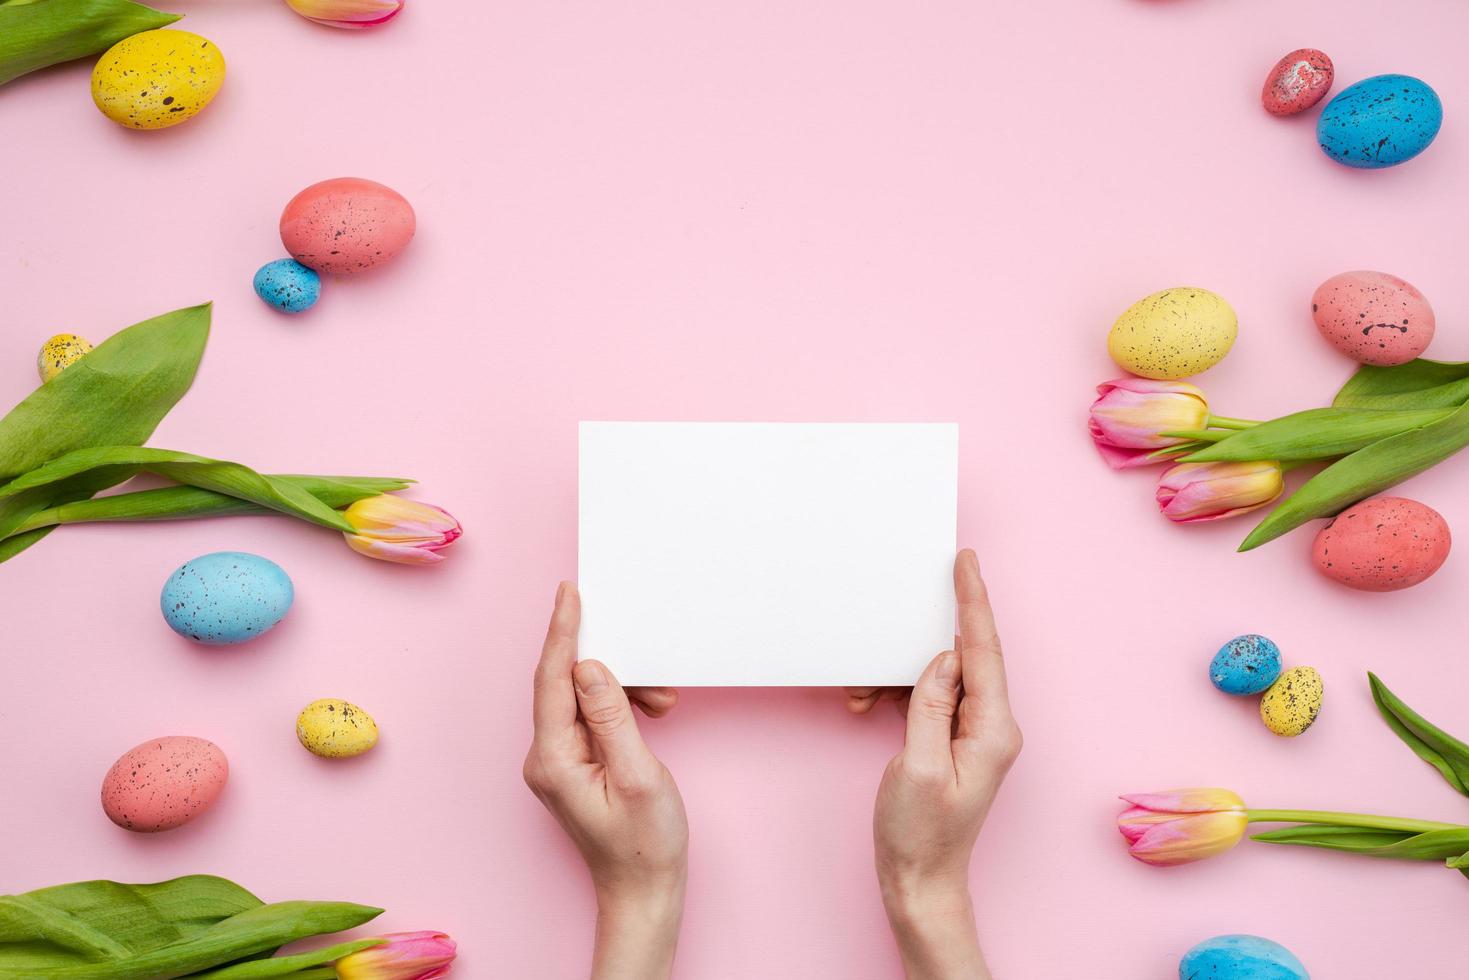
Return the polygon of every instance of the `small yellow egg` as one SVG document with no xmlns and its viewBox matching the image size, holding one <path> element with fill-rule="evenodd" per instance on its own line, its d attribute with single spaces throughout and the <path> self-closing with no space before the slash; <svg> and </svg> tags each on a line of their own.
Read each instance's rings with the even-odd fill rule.
<svg viewBox="0 0 1469 980">
<path fill-rule="evenodd" d="M 1302 734 L 1314 723 L 1322 706 L 1324 689 L 1321 676 L 1314 668 L 1303 666 L 1286 670 L 1264 694 L 1260 704 L 1260 715 L 1267 728 L 1278 736 L 1292 737 Z"/>
<path fill-rule="evenodd" d="M 92 94 L 97 107 L 111 120 L 129 128 L 149 130 L 167 128 L 191 118 L 209 104 L 224 82 L 225 62 L 218 48 L 210 41 L 188 31 L 161 29 L 137 33 L 113 45 L 97 62 L 92 75 Z"/>
<path fill-rule="evenodd" d="M 53 379 L 69 366 L 93 349 L 93 344 L 76 334 L 62 333 L 53 336 L 45 342 L 39 352 L 37 360 L 38 372 L 43 383 Z"/>
<path fill-rule="evenodd" d="M 1197 374 L 1215 365 L 1227 355 L 1237 335 L 1237 317 L 1226 301 L 1210 291 L 1193 287 L 1177 287 L 1155 293 L 1141 299 L 1122 314 L 1111 328 L 1108 340 L 1109 355 L 1123 369 L 1146 378 L 1173 380 Z"/>
<path fill-rule="evenodd" d="M 305 707 L 297 718 L 296 729 L 298 740 L 309 751 L 324 758 L 345 758 L 360 755 L 374 747 L 378 739 L 378 728 L 372 717 L 360 707 L 340 699 L 329 698 L 314 701 Z"/>
</svg>

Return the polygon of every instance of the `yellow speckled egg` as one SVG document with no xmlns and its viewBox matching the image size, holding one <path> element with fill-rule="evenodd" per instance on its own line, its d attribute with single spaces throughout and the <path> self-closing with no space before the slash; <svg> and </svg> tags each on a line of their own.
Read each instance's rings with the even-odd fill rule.
<svg viewBox="0 0 1469 980">
<path fill-rule="evenodd" d="M 100 57 L 92 74 L 92 94 L 97 107 L 111 120 L 129 128 L 150 130 L 170 127 L 193 117 L 212 101 L 224 81 L 225 62 L 218 48 L 208 39 L 186 31 L 162 29 L 137 33 L 117 43 Z"/>
<path fill-rule="evenodd" d="M 1108 341 L 1109 355 L 1122 368 L 1134 374 L 1153 379 L 1178 379 L 1200 373 L 1221 361 L 1229 351 L 1237 335 L 1237 318 L 1229 304 L 1214 292 L 1194 287 L 1177 287 L 1152 294 L 1136 302 L 1119 317 L 1111 329 Z"/>
<path fill-rule="evenodd" d="M 378 728 L 372 717 L 360 707 L 340 699 L 329 698 L 317 700 L 306 706 L 298 717 L 296 727 L 298 740 L 309 751 L 318 756 L 329 758 L 345 758 L 360 755 L 374 747 L 378 739 Z"/>
<path fill-rule="evenodd" d="M 1286 670 L 1264 694 L 1260 704 L 1261 719 L 1269 730 L 1280 736 L 1293 737 L 1305 732 L 1316 720 L 1323 702 L 1323 685 L 1321 675 L 1312 667 L 1302 666 Z"/>
<path fill-rule="evenodd" d="M 39 352 L 37 360 L 38 372 L 43 383 L 48 382 L 58 375 L 66 368 L 93 349 L 93 344 L 76 334 L 62 333 L 53 336 L 44 343 Z"/>
</svg>

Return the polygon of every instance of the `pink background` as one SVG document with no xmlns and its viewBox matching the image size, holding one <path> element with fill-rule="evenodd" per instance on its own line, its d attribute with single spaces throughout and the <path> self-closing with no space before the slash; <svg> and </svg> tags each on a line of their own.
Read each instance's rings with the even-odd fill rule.
<svg viewBox="0 0 1469 980">
<path fill-rule="evenodd" d="M 33 387 L 35 349 L 56 330 L 100 338 L 155 313 L 213 298 L 215 329 L 197 384 L 152 441 L 275 470 L 409 475 L 463 519 L 468 534 L 438 569 L 400 569 L 360 559 L 325 532 L 286 520 L 234 519 L 169 526 L 65 529 L 0 570 L 0 891 L 100 876 L 147 881 L 204 870 L 234 877 L 268 899 L 339 898 L 386 905 L 382 928 L 445 928 L 462 941 L 464 977 L 568 977 L 586 970 L 594 907 L 577 855 L 521 783 L 532 668 L 557 579 L 574 576 L 577 419 L 957 420 L 961 425 L 961 540 L 980 549 L 1000 615 L 1026 747 L 976 851 L 972 879 L 990 958 L 1001 977 L 1169 978 L 1187 947 L 1212 934 L 1246 930 L 1285 942 L 1327 980 L 1460 972 L 1469 881 L 1440 868 L 1247 845 L 1219 860 L 1163 873 L 1130 861 L 1112 825 L 1118 792 L 1202 783 L 1234 787 L 1255 805 L 1354 808 L 1469 822 L 1469 808 L 1375 718 L 1363 674 L 1371 666 L 1430 718 L 1469 733 L 1462 629 L 1469 564 L 1459 555 L 1420 589 L 1388 597 L 1348 593 L 1313 575 L 1303 532 L 1244 557 L 1232 551 L 1250 521 L 1180 530 L 1156 516 L 1150 476 L 1105 471 L 1082 427 L 1091 386 L 1114 374 L 1103 341 L 1112 318 L 1143 293 L 1187 282 L 1227 296 L 1242 320 L 1235 352 L 1200 381 L 1224 414 L 1262 417 L 1325 403 L 1351 367 L 1316 337 L 1306 309 L 1316 283 L 1349 268 L 1401 273 L 1431 296 L 1441 322 L 1433 356 L 1469 359 L 1463 277 L 1469 10 L 1458 2 L 1107 0 L 1091 3 L 412 3 L 398 22 L 366 36 L 314 27 L 275 2 L 180 0 L 184 23 L 223 48 L 230 78 L 213 106 L 190 124 L 152 135 L 115 128 L 91 106 L 85 64 L 43 73 L 0 91 L 6 169 L 0 259 L 0 403 Z M 850 719 L 833 690 L 689 690 L 672 718 L 642 727 L 683 788 L 692 825 L 691 885 L 678 969 L 682 977 L 890 978 L 898 971 L 870 868 L 869 810 L 881 769 L 902 739 L 896 714 Z M 366 280 L 329 283 L 319 308 L 294 320 L 272 314 L 249 289 L 255 267 L 283 253 L 274 226 L 283 203 L 306 183 L 347 173 L 390 183 L 418 208 L 419 238 L 396 265 Z M 1276 57 L 1305 43 L 1330 52 L 1342 85 L 1387 70 L 1423 76 L 1449 107 L 1444 133 L 1421 160 L 1378 174 L 1337 168 L 1313 145 L 1314 118 L 1269 118 L 1257 94 Z M 226 651 L 195 646 L 168 632 L 155 605 L 164 576 L 186 558 L 226 547 L 262 552 L 288 568 L 299 595 L 290 617 L 262 642 Z M 148 838 L 113 828 L 97 806 L 100 776 L 125 748 L 165 733 L 205 735 L 227 750 L 234 773 L 218 808 L 182 831 Z M 1204 679 L 1213 649 L 1246 630 L 1273 635 L 1291 663 L 1318 666 L 1329 692 L 1319 724 L 1295 742 L 1278 739 Z M 295 712 L 317 696 L 347 697 L 373 712 L 385 732 L 376 752 L 346 764 L 314 759 L 294 742 Z M 1413 482 L 1406 490 L 1469 528 L 1462 459 Z"/>
</svg>

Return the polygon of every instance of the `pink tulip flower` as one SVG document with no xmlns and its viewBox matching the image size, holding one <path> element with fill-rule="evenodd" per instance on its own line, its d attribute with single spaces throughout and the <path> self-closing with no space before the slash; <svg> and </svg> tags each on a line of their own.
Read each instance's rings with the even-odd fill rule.
<svg viewBox="0 0 1469 980">
<path fill-rule="evenodd" d="M 1116 470 L 1147 465 L 1159 461 L 1148 457 L 1154 450 L 1184 443 L 1185 439 L 1163 436 L 1162 432 L 1204 429 L 1209 423 L 1209 409 L 1204 393 L 1194 385 L 1178 381 L 1163 381 L 1128 377 L 1107 382 L 1097 387 L 1099 396 L 1090 409 L 1089 427 L 1096 446 L 1106 462 Z"/>
<path fill-rule="evenodd" d="M 383 24 L 398 14 L 404 6 L 404 0 L 287 0 L 288 5 L 297 13 L 319 24 L 334 27 L 352 29 L 363 29 Z"/>
<path fill-rule="evenodd" d="M 1231 849 L 1243 838 L 1250 819 L 1244 801 L 1233 792 L 1222 789 L 1185 789 L 1158 793 L 1125 795 L 1120 798 L 1132 805 L 1118 817 L 1119 830 L 1128 841 L 1131 856 L 1154 866 L 1170 866 L 1204 859 Z"/>
<path fill-rule="evenodd" d="M 384 944 L 355 952 L 337 961 L 334 966 L 339 980 L 435 980 L 448 975 L 457 948 L 455 942 L 445 933 L 429 931 L 386 934 Z"/>
<path fill-rule="evenodd" d="M 1203 522 L 1232 517 L 1266 506 L 1282 495 L 1284 489 L 1283 470 L 1277 461 L 1178 463 L 1162 474 L 1156 492 L 1156 500 L 1164 516 L 1177 523 Z"/>
<path fill-rule="evenodd" d="M 462 536 L 462 527 L 454 517 L 439 507 L 406 499 L 393 494 L 382 494 L 357 500 L 343 511 L 343 516 L 357 533 L 346 535 L 346 543 L 355 551 L 376 559 L 405 564 L 435 564 L 445 557 L 438 553 Z"/>
</svg>

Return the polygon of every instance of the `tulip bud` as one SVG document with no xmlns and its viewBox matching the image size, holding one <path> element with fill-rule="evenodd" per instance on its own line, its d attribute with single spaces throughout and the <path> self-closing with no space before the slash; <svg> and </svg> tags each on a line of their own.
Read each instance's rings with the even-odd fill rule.
<svg viewBox="0 0 1469 980">
<path fill-rule="evenodd" d="M 1272 461 L 1177 463 L 1161 476 L 1156 493 L 1156 500 L 1164 516 L 1177 523 L 1203 522 L 1236 516 L 1267 505 L 1277 499 L 1284 490 L 1283 472 L 1280 463 Z"/>
<path fill-rule="evenodd" d="M 462 536 L 462 527 L 454 517 L 440 508 L 390 494 L 381 494 L 358 500 L 343 511 L 343 517 L 357 532 L 345 535 L 347 544 L 355 551 L 376 559 L 405 564 L 434 564 L 444 559 L 438 552 Z"/>
<path fill-rule="evenodd" d="M 1162 793 L 1125 795 L 1120 798 L 1133 805 L 1118 817 L 1119 830 L 1128 841 L 1131 856 L 1154 866 L 1169 866 L 1200 860 L 1229 850 L 1243 838 L 1250 820 L 1242 798 L 1232 792 L 1221 789 L 1185 789 Z"/>
<path fill-rule="evenodd" d="M 286 0 L 290 7 L 298 14 L 317 23 L 338 28 L 361 29 L 383 24 L 398 14 L 404 5 L 404 0 Z"/>
<path fill-rule="evenodd" d="M 347 955 L 334 964 L 339 980 L 436 980 L 448 974 L 457 949 L 455 942 L 445 933 L 430 931 L 388 934 L 382 937 L 387 942 Z"/>
<path fill-rule="evenodd" d="M 1089 425 L 1094 442 L 1107 464 L 1117 469 L 1148 465 L 1158 460 L 1147 458 L 1153 450 L 1184 443 L 1185 439 L 1163 436 L 1162 432 L 1203 429 L 1208 425 L 1209 411 L 1204 393 L 1194 385 L 1178 381 L 1164 381 L 1135 378 L 1121 378 L 1098 386 L 1098 398 L 1091 407 Z"/>
</svg>

